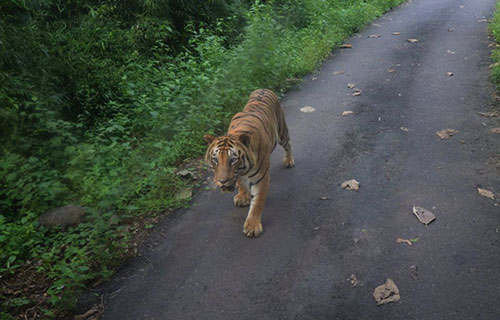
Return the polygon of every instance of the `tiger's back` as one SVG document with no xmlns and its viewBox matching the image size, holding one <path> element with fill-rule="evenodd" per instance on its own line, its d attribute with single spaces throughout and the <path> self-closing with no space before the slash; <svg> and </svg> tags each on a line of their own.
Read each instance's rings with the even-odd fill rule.
<svg viewBox="0 0 500 320">
<path fill-rule="evenodd" d="M 268 169 L 270 155 L 279 142 L 286 150 L 289 149 L 289 142 L 288 129 L 285 120 L 284 113 L 281 107 L 278 97 L 271 90 L 265 89 L 259 89 L 252 92 L 247 103 L 242 112 L 236 113 L 233 117 L 228 129 L 227 136 L 234 136 L 238 137 L 244 134 L 249 136 L 251 142 L 249 152 L 253 153 L 256 157 L 256 167 L 248 173 L 249 178 L 253 178 L 252 174 L 260 173 L 263 176 Z M 286 167 L 293 167 L 293 158 L 291 163 L 287 161 Z"/>
</svg>

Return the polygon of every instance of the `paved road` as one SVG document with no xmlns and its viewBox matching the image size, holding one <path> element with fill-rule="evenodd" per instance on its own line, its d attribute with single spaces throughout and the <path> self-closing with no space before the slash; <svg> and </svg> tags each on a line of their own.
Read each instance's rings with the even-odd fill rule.
<svg viewBox="0 0 500 320">
<path fill-rule="evenodd" d="M 288 93 L 283 100 L 294 149 L 296 168 L 281 169 L 282 150 L 277 148 L 273 156 L 270 194 L 263 216 L 264 233 L 259 239 L 247 239 L 241 231 L 247 208 L 234 208 L 232 196 L 205 190 L 196 195 L 191 209 L 173 215 L 155 232 L 151 241 L 156 246 L 119 273 L 105 291 L 110 294 L 103 319 L 443 319 L 498 319 L 500 315 L 500 202 L 478 196 L 477 186 L 500 192 L 500 138 L 489 133 L 492 126 L 500 126 L 496 119 L 482 117 L 476 112 L 494 110 L 493 86 L 488 79 L 489 53 L 486 19 L 491 17 L 495 0 L 414 0 L 381 17 L 371 26 L 347 41 L 354 48 L 336 50 L 317 73 L 307 77 L 299 88 Z M 375 287 L 385 282 L 386 278 L 392 278 L 402 292 L 400 301 L 378 307 L 371 296 Z M 438 218 L 427 227 L 418 222 L 411 209 L 414 203 L 432 210 Z M 353 177 L 361 183 L 359 192 L 342 190 L 340 183 Z M 435 132 L 445 128 L 455 128 L 460 132 L 450 139 L 440 141 Z M 412 247 L 394 242 L 398 237 L 419 240 Z M 359 96 L 352 96 L 347 83 L 354 83 L 363 93 Z M 299 112 L 305 104 L 317 108 L 312 114 Z M 354 288 L 348 279 L 353 273 L 362 283 Z M 354 110 L 354 115 L 341 117 L 343 110 Z M 419 39 L 418 43 L 408 43 L 407 38 Z M 368 38 L 369 34 L 379 34 L 381 38 Z"/>
</svg>

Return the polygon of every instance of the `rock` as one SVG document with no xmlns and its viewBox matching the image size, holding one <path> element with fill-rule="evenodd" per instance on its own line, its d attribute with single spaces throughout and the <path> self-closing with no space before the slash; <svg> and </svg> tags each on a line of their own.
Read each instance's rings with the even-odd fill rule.
<svg viewBox="0 0 500 320">
<path fill-rule="evenodd" d="M 183 200 L 190 199 L 192 196 L 192 189 L 190 188 L 184 188 L 180 190 L 174 195 L 174 198 L 177 200 Z"/>
<path fill-rule="evenodd" d="M 51 209 L 39 217 L 39 223 L 44 226 L 50 229 L 57 226 L 61 226 L 64 231 L 69 227 L 74 227 L 81 223 L 86 212 L 86 209 L 82 207 L 74 205 L 69 205 L 65 206 Z"/>
</svg>

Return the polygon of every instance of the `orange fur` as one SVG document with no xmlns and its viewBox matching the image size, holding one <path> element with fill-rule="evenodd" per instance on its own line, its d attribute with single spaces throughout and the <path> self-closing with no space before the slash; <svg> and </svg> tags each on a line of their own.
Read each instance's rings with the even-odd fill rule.
<svg viewBox="0 0 500 320">
<path fill-rule="evenodd" d="M 249 213 L 244 224 L 243 232 L 250 237 L 258 237 L 262 232 L 261 216 L 268 192 L 269 186 L 269 166 L 270 156 L 278 142 L 285 150 L 285 155 L 283 161 L 283 167 L 290 168 L 294 166 L 294 161 L 284 115 L 277 96 L 271 91 L 266 89 L 258 89 L 251 93 L 248 102 L 242 111 L 234 115 L 225 136 L 216 137 L 205 135 L 205 140 L 209 145 L 205 156 L 207 163 L 214 169 L 214 181 L 224 192 L 231 192 L 237 186 L 238 192 L 234 199 L 235 205 L 240 206 L 250 205 Z"/>
</svg>

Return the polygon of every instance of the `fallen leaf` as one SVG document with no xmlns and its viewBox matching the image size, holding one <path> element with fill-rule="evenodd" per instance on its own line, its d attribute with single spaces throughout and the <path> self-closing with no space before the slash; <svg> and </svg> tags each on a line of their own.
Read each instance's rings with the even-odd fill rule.
<svg viewBox="0 0 500 320">
<path fill-rule="evenodd" d="M 359 182 L 354 179 L 349 180 L 345 181 L 341 184 L 341 187 L 345 189 L 350 190 L 358 191 L 359 189 Z"/>
<path fill-rule="evenodd" d="M 338 71 L 334 71 L 333 74 L 336 75 L 340 75 L 345 73 L 345 71 L 344 70 L 340 70 Z"/>
<path fill-rule="evenodd" d="M 412 242 L 410 240 L 399 238 L 397 238 L 396 241 L 398 243 L 405 243 L 409 245 L 410 246 L 412 246 Z"/>
<path fill-rule="evenodd" d="M 399 35 L 402 33 L 400 32 L 393 32 L 392 35 Z"/>
<path fill-rule="evenodd" d="M 399 290 L 396 285 L 392 279 L 388 278 L 385 283 L 385 284 L 379 286 L 374 289 L 373 296 L 378 305 L 380 305 L 388 303 L 397 301 L 400 299 L 400 295 Z"/>
<path fill-rule="evenodd" d="M 415 243 L 419 241 L 419 238 L 416 238 L 412 239 L 408 239 L 413 243 Z"/>
<path fill-rule="evenodd" d="M 397 70 L 393 69 L 388 69 L 388 72 L 391 73 L 395 72 Z"/>
<path fill-rule="evenodd" d="M 313 111 L 317 110 L 313 107 L 309 106 L 305 106 L 299 110 L 302 112 L 305 113 L 315 112 Z"/>
<path fill-rule="evenodd" d="M 494 200 L 495 198 L 494 193 L 491 191 L 485 189 L 479 188 L 477 188 L 478 193 L 482 196 L 485 197 L 490 198 L 488 199 Z"/>
<path fill-rule="evenodd" d="M 486 117 L 496 117 L 498 116 L 498 112 L 494 111 L 490 111 L 486 112 L 478 112 L 479 115 Z"/>
<path fill-rule="evenodd" d="M 451 50 L 447 50 L 447 53 L 450 54 L 455 54 L 455 52 Z"/>
<path fill-rule="evenodd" d="M 478 22 L 486 22 L 489 20 L 485 19 L 482 19 L 478 20 Z"/>
<path fill-rule="evenodd" d="M 339 47 L 342 48 L 352 48 L 352 45 L 350 44 L 343 44 Z"/>
<path fill-rule="evenodd" d="M 413 206 L 413 212 L 421 223 L 427 225 L 431 222 L 436 218 L 434 214 L 430 211 L 421 207 L 415 206 Z"/>
<path fill-rule="evenodd" d="M 411 43 L 416 43 L 420 41 L 418 39 L 411 38 L 407 40 L 407 41 Z"/>
<path fill-rule="evenodd" d="M 417 271 L 418 271 L 418 267 L 417 265 L 414 265 L 410 266 L 411 271 L 412 269 L 411 276 L 414 280 L 418 280 L 418 276 Z"/>
<path fill-rule="evenodd" d="M 353 83 L 348 83 L 347 86 L 349 88 L 354 88 L 355 86 L 355 84 Z"/>
<path fill-rule="evenodd" d="M 317 79 L 318 78 L 314 77 L 313 76 L 312 81 L 316 81 Z"/>
<path fill-rule="evenodd" d="M 358 279 L 357 278 L 355 274 L 351 274 L 350 278 L 348 279 L 350 282 L 353 288 L 354 287 L 358 287 L 363 286 L 363 283 Z"/>
<path fill-rule="evenodd" d="M 450 28 L 449 27 L 448 32 L 453 32 L 453 30 L 454 29 Z"/>
<path fill-rule="evenodd" d="M 360 96 L 362 91 L 359 89 L 355 89 L 352 95 L 353 96 Z"/>
<path fill-rule="evenodd" d="M 410 130 L 408 128 L 404 127 L 400 127 L 400 130 L 404 132 L 408 132 Z"/>
<path fill-rule="evenodd" d="M 94 307 L 88 310 L 88 311 L 81 315 L 76 315 L 74 316 L 74 320 L 82 320 L 93 319 L 97 319 L 91 316 L 96 315 L 94 314 L 99 313 L 99 308 L 96 306 L 94 306 Z"/>
<path fill-rule="evenodd" d="M 459 133 L 459 131 L 454 129 L 447 128 L 440 131 L 436 132 L 436 135 L 438 135 L 442 141 L 444 139 L 448 139 L 452 136 Z"/>
<path fill-rule="evenodd" d="M 455 75 L 451 72 L 447 72 L 446 75 L 448 76 L 452 76 Z"/>
<path fill-rule="evenodd" d="M 194 173 L 188 170 L 184 169 L 185 170 L 182 170 L 178 172 L 177 171 L 177 175 L 181 176 L 182 177 L 190 176 L 191 178 L 195 178 L 195 177 Z"/>
<path fill-rule="evenodd" d="M 493 128 L 491 129 L 491 133 L 498 134 L 500 134 L 500 127 L 496 127 L 498 128 Z"/>
<path fill-rule="evenodd" d="M 367 37 L 369 38 L 378 38 L 382 37 L 378 34 L 372 34 Z"/>
<path fill-rule="evenodd" d="M 328 200 L 331 198 L 327 196 L 323 196 L 318 198 L 321 200 Z"/>
<path fill-rule="evenodd" d="M 342 114 L 342 116 L 346 116 L 351 115 L 355 112 L 352 111 L 344 111 Z"/>
<path fill-rule="evenodd" d="M 188 199 L 192 197 L 192 189 L 190 188 L 184 188 L 180 190 L 174 195 L 174 198 L 177 200 L 184 200 Z"/>
</svg>

